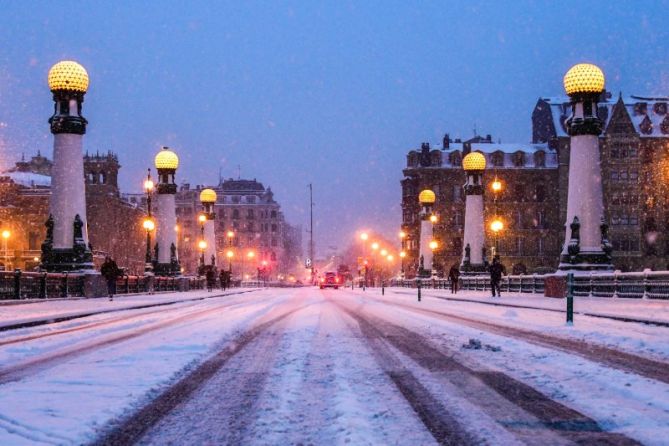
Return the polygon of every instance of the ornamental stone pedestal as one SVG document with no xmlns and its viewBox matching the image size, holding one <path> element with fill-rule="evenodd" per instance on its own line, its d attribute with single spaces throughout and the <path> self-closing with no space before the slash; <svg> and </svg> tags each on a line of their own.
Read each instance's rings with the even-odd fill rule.
<svg viewBox="0 0 669 446">
<path fill-rule="evenodd" d="M 49 209 L 50 215 L 46 223 L 47 231 L 46 238 L 41 247 L 41 269 L 50 272 L 81 271 L 93 271 L 92 251 L 89 243 L 87 223 L 82 145 L 82 140 L 86 130 L 87 121 L 81 114 L 82 105 L 89 81 L 86 70 L 76 62 L 62 61 L 53 66 L 49 72 L 48 81 L 55 104 L 54 114 L 49 120 L 51 131 L 54 136 L 54 148 Z"/>
<path fill-rule="evenodd" d="M 608 226 L 604 220 L 604 211 L 600 160 L 599 137 L 602 131 L 602 123 L 597 114 L 597 104 L 599 97 L 604 90 L 604 75 L 598 67 L 590 64 L 577 64 L 568 71 L 564 79 L 565 89 L 571 100 L 572 113 L 566 122 L 570 140 L 569 176 L 565 243 L 561 254 L 559 271 L 574 271 L 613 270 L 611 255 L 612 247 L 608 239 Z"/>
<path fill-rule="evenodd" d="M 486 265 L 484 233 L 483 191 L 482 176 L 486 166 L 486 161 L 484 155 L 478 152 L 472 152 L 463 157 L 463 168 L 467 176 L 464 188 L 466 197 L 465 206 L 465 220 L 463 241 L 464 251 L 460 269 L 463 274 L 482 274 L 486 272 Z"/>
<path fill-rule="evenodd" d="M 179 162 L 177 155 L 167 147 L 163 147 L 155 158 L 155 166 L 158 172 L 158 181 L 155 200 L 156 208 L 156 243 L 154 249 L 154 273 L 159 276 L 169 275 L 170 276 L 179 275 L 181 271 L 177 253 L 177 235 L 176 226 L 177 222 L 176 215 L 175 195 L 177 191 L 175 180 L 175 175 Z"/>
</svg>

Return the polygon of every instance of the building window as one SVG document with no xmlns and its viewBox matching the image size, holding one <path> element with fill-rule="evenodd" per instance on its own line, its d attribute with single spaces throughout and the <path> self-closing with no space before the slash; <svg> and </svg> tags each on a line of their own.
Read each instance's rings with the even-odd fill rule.
<svg viewBox="0 0 669 446">
<path fill-rule="evenodd" d="M 270 260 L 272 261 L 276 261 L 277 259 L 276 253 L 273 250 L 271 253 Z"/>
<path fill-rule="evenodd" d="M 513 160 L 515 168 L 516 167 L 523 167 L 525 164 L 525 156 L 524 152 L 516 152 L 514 155 Z"/>
<path fill-rule="evenodd" d="M 256 197 L 254 196 L 246 196 L 246 202 L 252 204 L 256 202 Z"/>
<path fill-rule="evenodd" d="M 273 238 L 271 242 L 271 246 L 274 247 L 276 247 L 278 243 L 277 244 L 277 239 Z"/>
<path fill-rule="evenodd" d="M 271 226 L 271 230 L 272 232 L 276 232 L 277 230 L 277 226 L 276 224 L 272 224 Z"/>
<path fill-rule="evenodd" d="M 277 212 L 274 210 L 272 210 L 271 213 L 271 218 L 273 218 L 273 219 L 277 217 Z"/>
<path fill-rule="evenodd" d="M 628 174 L 626 170 L 621 170 L 619 173 L 619 179 L 622 181 L 626 181 L 628 178 Z"/>
<path fill-rule="evenodd" d="M 238 209 L 234 209 L 232 213 L 232 219 L 239 219 L 240 215 L 239 216 L 239 211 Z"/>
<path fill-rule="evenodd" d="M 610 175 L 612 181 L 618 181 L 619 177 L 618 171 L 616 170 L 611 170 Z"/>
<path fill-rule="evenodd" d="M 545 167 L 545 152 L 543 151 L 539 151 L 535 152 L 534 157 L 535 167 Z"/>
<path fill-rule="evenodd" d="M 454 226 L 459 227 L 461 227 L 463 223 L 462 218 L 462 212 L 460 211 L 455 211 L 453 215 L 454 215 L 453 218 Z"/>
<path fill-rule="evenodd" d="M 541 184 L 535 186 L 535 200 L 538 202 L 542 202 L 545 200 L 546 192 L 545 186 Z"/>
<path fill-rule="evenodd" d="M 630 170 L 629 175 L 629 179 L 632 181 L 636 181 L 638 178 L 638 171 L 636 170 Z"/>
<path fill-rule="evenodd" d="M 462 200 L 462 186 L 458 185 L 454 185 L 453 188 L 453 201 L 458 201 Z"/>
<path fill-rule="evenodd" d="M 241 203 L 240 202 L 240 196 L 235 195 L 231 197 L 231 199 L 232 203 L 237 204 Z"/>
<path fill-rule="evenodd" d="M 252 209 L 248 209 L 247 212 L 247 218 L 249 219 L 253 219 L 254 217 L 254 210 Z"/>
<path fill-rule="evenodd" d="M 495 167 L 502 167 L 504 163 L 504 156 L 503 152 L 498 151 L 498 152 L 493 153 L 491 157 L 492 165 Z"/>
<path fill-rule="evenodd" d="M 516 184 L 514 187 L 514 197 L 515 201 L 520 201 L 518 202 L 524 201 L 524 198 L 525 186 L 521 184 Z"/>
<path fill-rule="evenodd" d="M 28 236 L 28 245 L 29 245 L 28 249 L 31 250 L 35 250 L 39 249 L 38 246 L 38 234 L 33 232 L 30 232 Z"/>
</svg>

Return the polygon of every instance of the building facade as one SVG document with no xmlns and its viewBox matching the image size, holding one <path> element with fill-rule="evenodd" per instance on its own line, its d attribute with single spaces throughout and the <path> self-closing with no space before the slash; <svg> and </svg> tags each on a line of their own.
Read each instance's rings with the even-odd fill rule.
<svg viewBox="0 0 669 446">
<path fill-rule="evenodd" d="M 84 155 L 84 168 L 89 235 L 96 266 L 100 265 L 107 254 L 111 256 L 130 273 L 142 273 L 144 264 L 144 235 L 141 224 L 144 213 L 142 209 L 122 199 L 119 192 L 117 178 L 120 167 L 117 156 L 111 152 L 104 154 Z M 3 245 L 3 267 L 10 269 L 34 270 L 40 264 L 41 245 L 46 235 L 45 223 L 49 215 L 49 203 L 51 179 L 51 161 L 39 153 L 28 161 L 22 159 L 12 168 L 0 175 L 0 230 L 8 230 L 10 235 Z"/>
<path fill-rule="evenodd" d="M 216 192 L 217 200 L 214 206 L 216 233 L 216 264 L 227 268 L 232 262 L 233 276 L 238 277 L 248 275 L 251 279 L 257 275 L 257 268 L 264 266 L 272 278 L 292 273 L 301 262 L 302 252 L 301 228 L 290 225 L 285 219 L 279 203 L 275 201 L 272 189 L 255 180 L 233 179 L 222 180 L 217 186 L 208 186 Z M 183 184 L 177 193 L 176 200 L 179 237 L 179 256 L 182 266 L 186 272 L 196 272 L 199 254 L 197 247 L 201 229 L 196 217 L 203 211 L 198 195 L 205 186 L 197 186 L 193 188 L 188 184 Z M 227 255 L 228 250 L 234 254 L 231 260 Z"/>
<path fill-rule="evenodd" d="M 570 139 L 564 123 L 569 113 L 569 98 L 539 98 L 532 114 L 532 128 L 533 140 L 531 144 L 495 144 L 491 137 L 476 137 L 466 141 L 452 140 L 446 135 L 441 144 L 424 143 L 420 149 L 408 152 L 402 187 L 403 228 L 408 235 L 405 245 L 407 252 L 406 264 L 408 277 L 413 276 L 417 263 L 418 250 L 419 212 L 418 195 L 421 189 L 432 188 L 438 196 L 434 207 L 441 218 L 435 227 L 435 238 L 440 242 L 435 254 L 435 265 L 441 272 L 460 262 L 463 253 L 462 238 L 464 219 L 464 191 L 465 174 L 461 166 L 462 157 L 471 150 L 485 154 L 488 167 L 484 173 L 483 184 L 489 186 L 496 176 L 504 186 L 497 197 L 487 186 L 484 195 L 486 242 L 490 252 L 495 243 L 495 236 L 490 229 L 490 223 L 497 215 L 505 226 L 497 235 L 499 253 L 508 271 L 519 272 L 547 272 L 556 270 L 564 238 L 564 227 L 566 216 Z M 600 138 L 600 147 L 605 213 L 612 245 L 614 268 L 624 271 L 669 268 L 669 146 L 669 98 L 661 97 L 622 96 L 614 98 L 606 91 L 600 99 L 598 113 L 605 129 Z"/>
</svg>

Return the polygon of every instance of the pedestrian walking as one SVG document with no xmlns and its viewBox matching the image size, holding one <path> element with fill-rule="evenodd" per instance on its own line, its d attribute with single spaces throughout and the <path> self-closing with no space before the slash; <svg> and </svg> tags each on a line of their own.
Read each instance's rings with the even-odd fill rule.
<svg viewBox="0 0 669 446">
<path fill-rule="evenodd" d="M 460 272 L 458 267 L 457 264 L 453 264 L 449 271 L 448 277 L 451 282 L 451 292 L 452 294 L 456 294 L 458 290 Z"/>
<path fill-rule="evenodd" d="M 101 272 L 102 276 L 106 279 L 109 298 L 110 301 L 113 301 L 113 297 L 116 292 L 116 281 L 121 272 L 116 263 L 110 256 L 106 256 L 104 262 L 101 267 Z"/>
<path fill-rule="evenodd" d="M 205 273 L 207 288 L 208 292 L 211 292 L 215 284 L 216 280 L 216 274 L 214 269 L 213 266 L 206 268 L 206 273 Z"/>
<path fill-rule="evenodd" d="M 492 263 L 489 267 L 490 276 L 492 293 L 492 297 L 501 297 L 500 283 L 503 274 L 504 276 L 506 273 L 505 267 L 501 264 L 499 256 L 496 255 L 494 258 Z"/>
</svg>

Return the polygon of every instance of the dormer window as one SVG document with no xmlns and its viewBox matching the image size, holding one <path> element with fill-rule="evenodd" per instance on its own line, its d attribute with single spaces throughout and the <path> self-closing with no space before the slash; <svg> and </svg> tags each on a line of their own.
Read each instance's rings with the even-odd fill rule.
<svg viewBox="0 0 669 446">
<path fill-rule="evenodd" d="M 667 112 L 667 103 L 665 102 L 659 102 L 654 104 L 654 112 L 659 115 L 665 115 Z"/>
<path fill-rule="evenodd" d="M 513 162 L 515 167 L 524 167 L 525 163 L 525 156 L 524 152 L 520 151 L 517 152 L 513 154 Z"/>
<path fill-rule="evenodd" d="M 493 166 L 496 167 L 503 167 L 504 163 L 504 153 L 500 151 L 495 151 L 491 156 L 491 161 Z"/>
<path fill-rule="evenodd" d="M 534 153 L 534 161 L 535 167 L 545 167 L 545 152 L 540 150 Z"/>
<path fill-rule="evenodd" d="M 653 125 L 652 122 L 648 116 L 646 115 L 642 121 L 639 125 L 640 132 L 647 135 L 652 133 L 653 129 Z"/>
<path fill-rule="evenodd" d="M 450 154 L 449 160 L 451 165 L 455 167 L 460 167 L 461 165 L 462 160 L 461 156 L 459 152 L 454 152 Z"/>
</svg>

